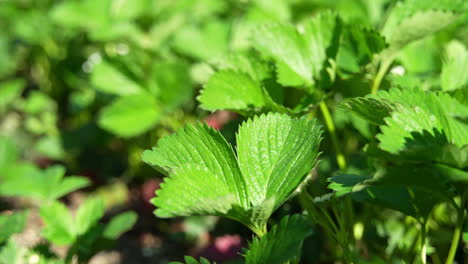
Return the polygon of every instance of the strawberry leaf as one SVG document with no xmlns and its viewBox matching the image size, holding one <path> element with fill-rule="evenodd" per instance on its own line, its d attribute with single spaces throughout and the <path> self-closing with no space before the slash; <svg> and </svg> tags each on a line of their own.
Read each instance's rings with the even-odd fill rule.
<svg viewBox="0 0 468 264">
<path fill-rule="evenodd" d="M 318 148 L 321 133 L 316 122 L 292 118 L 286 115 L 276 114 L 269 114 L 253 118 L 242 124 L 237 135 L 238 160 L 233 150 L 219 132 L 205 125 L 187 126 L 170 136 L 160 140 L 157 147 L 143 153 L 143 160 L 168 175 L 152 202 L 157 206 L 156 215 L 162 217 L 169 217 L 193 215 L 221 215 L 236 219 L 260 234 L 264 231 L 266 221 L 276 208 L 289 198 L 305 179 L 308 173 L 313 167 L 318 157 Z"/>
</svg>

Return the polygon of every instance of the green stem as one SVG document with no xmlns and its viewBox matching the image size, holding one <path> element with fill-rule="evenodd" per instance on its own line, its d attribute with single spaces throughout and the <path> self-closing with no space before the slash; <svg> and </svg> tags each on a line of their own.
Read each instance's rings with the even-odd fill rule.
<svg viewBox="0 0 468 264">
<path fill-rule="evenodd" d="M 386 73 L 393 61 L 393 57 L 392 57 L 383 61 L 379 68 L 379 70 L 376 75 L 373 81 L 371 89 L 371 94 L 376 94 Z"/>
<path fill-rule="evenodd" d="M 448 256 L 445 262 L 445 264 L 452 264 L 454 260 L 458 247 L 463 228 L 464 216 L 464 209 L 465 203 L 468 197 L 468 189 L 464 194 L 461 200 L 461 205 L 457 209 L 457 222 L 453 235 L 451 245 L 450 247 Z"/>
<path fill-rule="evenodd" d="M 420 232 L 421 238 L 421 260 L 423 264 L 426 264 L 427 262 L 426 254 L 427 250 L 426 245 L 427 229 L 426 227 L 428 220 L 428 218 L 425 218 L 421 223 L 421 234 Z"/>
<path fill-rule="evenodd" d="M 335 149 L 336 154 L 336 158 L 338 165 L 338 167 L 342 170 L 346 168 L 346 161 L 344 156 L 340 148 L 336 133 L 336 129 L 334 123 L 327 105 L 323 100 L 319 104 L 320 109 L 324 118 L 325 122 L 326 125 L 331 137 L 332 143 Z"/>
</svg>

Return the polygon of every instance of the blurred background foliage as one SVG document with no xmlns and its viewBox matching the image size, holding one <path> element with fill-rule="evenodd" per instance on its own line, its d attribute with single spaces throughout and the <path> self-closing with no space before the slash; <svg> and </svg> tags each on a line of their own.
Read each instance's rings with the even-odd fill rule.
<svg viewBox="0 0 468 264">
<path fill-rule="evenodd" d="M 100 263 L 164 263 L 187 254 L 205 255 L 212 260 L 222 261 L 231 253 L 221 254 L 218 243 L 226 243 L 235 250 L 246 243 L 238 237 L 249 238 L 248 231 L 237 224 L 211 217 L 195 217 L 184 220 L 158 220 L 150 213 L 154 208 L 148 202 L 160 183 L 161 175 L 141 162 L 141 153 L 155 144 L 160 137 L 171 133 L 184 124 L 203 119 L 232 139 L 241 118 L 232 113 L 220 112 L 212 114 L 199 108 L 196 99 L 200 89 L 217 69 L 229 68 L 233 52 L 247 54 L 252 52 L 251 29 L 265 22 L 298 23 L 322 10 L 335 10 L 346 24 L 367 28 L 380 28 L 395 0 L 158 0 L 0 0 L 0 141 L 0 182 L 10 177 L 24 178 L 8 188 L 15 189 L 24 188 L 24 180 L 31 184 L 31 169 L 41 174 L 43 169 L 59 164 L 65 167 L 68 175 L 84 175 L 90 182 L 89 187 L 61 198 L 73 210 L 86 197 L 99 197 L 104 200 L 107 218 L 131 208 L 139 214 L 137 225 L 118 242 L 117 253 L 121 262 L 95 262 Z M 468 17 L 467 13 L 446 30 L 407 46 L 400 52 L 385 86 L 407 87 L 416 85 L 430 89 L 452 90 L 451 85 L 438 80 L 445 60 L 456 60 L 468 45 Z M 417 229 L 400 223 L 411 220 L 396 211 L 375 212 L 376 208 L 362 204 L 362 222 L 373 219 L 363 235 L 358 225 L 353 227 L 360 239 L 374 241 L 371 251 L 400 255 L 412 250 L 411 246 L 417 235 Z M 367 168 L 368 160 L 364 158 L 361 149 L 372 133 L 366 121 L 332 106 L 339 137 L 349 164 L 348 172 L 363 173 Z M 334 84 L 319 96 L 329 96 L 331 101 L 339 102 L 344 98 L 362 96 L 369 92 L 370 77 L 360 66 L 344 62 L 339 69 Z M 324 140 L 321 147 L 324 153 L 318 169 L 320 177 L 314 191 L 317 195 L 327 193 L 325 180 L 337 170 L 331 141 Z M 452 234 L 448 227 L 455 221 L 450 208 L 444 205 L 433 211 L 438 223 L 431 223 L 439 239 L 433 243 L 446 244 Z M 321 231 L 317 229 L 305 245 L 305 259 L 314 263 L 319 255 L 325 263 L 331 263 L 334 253 L 327 257 L 319 253 L 330 246 L 321 242 Z M 37 208 L 37 202 L 16 198 L 4 188 L 0 188 L 0 210 L 7 212 L 21 208 Z M 290 90 L 283 97 L 292 105 L 300 104 L 301 91 Z M 299 210 L 294 200 L 281 208 L 277 215 L 283 215 Z M 459 98 L 466 104 L 466 94 L 460 93 Z M 467 84 L 466 76 L 461 85 Z"/>
</svg>

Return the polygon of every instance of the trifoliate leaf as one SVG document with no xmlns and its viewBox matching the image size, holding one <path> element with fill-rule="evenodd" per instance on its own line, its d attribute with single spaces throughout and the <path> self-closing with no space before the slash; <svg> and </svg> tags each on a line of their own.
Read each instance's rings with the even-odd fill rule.
<svg viewBox="0 0 468 264">
<path fill-rule="evenodd" d="M 153 201 L 158 208 L 155 214 L 161 217 L 168 217 L 194 215 L 223 215 L 240 221 L 258 233 L 264 232 L 266 221 L 274 210 L 293 194 L 313 167 L 317 158 L 321 132 L 315 121 L 308 121 L 279 114 L 261 115 L 242 124 L 237 135 L 238 159 L 229 145 L 219 132 L 205 125 L 186 126 L 175 134 L 160 140 L 157 147 L 150 151 L 145 151 L 142 158 L 145 162 L 158 168 L 168 175 Z"/>
<path fill-rule="evenodd" d="M 450 91 L 462 88 L 468 84 L 468 51 L 466 47 L 461 43 L 457 41 L 453 41 L 447 45 L 446 49 L 446 53 L 442 69 L 441 78 L 441 86 L 444 91 Z"/>
<path fill-rule="evenodd" d="M 93 70 L 91 74 L 91 80 L 96 89 L 102 92 L 119 95 L 128 95 L 141 93 L 144 90 L 141 86 L 110 63 L 105 61 L 103 61 L 94 66 Z"/>
<path fill-rule="evenodd" d="M 325 72 L 328 63 L 328 59 L 336 56 L 338 44 L 340 27 L 340 22 L 336 15 L 330 12 L 324 12 L 313 18 L 305 23 L 301 32 L 291 25 L 283 24 L 267 24 L 258 27 L 253 35 L 253 41 L 258 50 L 265 55 L 273 58 L 279 66 L 278 69 L 279 81 L 288 85 L 297 83 L 298 76 L 302 81 L 302 85 L 309 86 L 313 85 L 315 81 L 330 78 Z M 293 76 L 294 81 L 290 81 L 286 76 Z"/>
<path fill-rule="evenodd" d="M 16 169 L 8 170 L 5 173 L 6 178 L 0 186 L 0 194 L 8 196 L 18 196 L 29 197 L 42 200 L 44 201 L 57 199 L 70 192 L 87 186 L 90 182 L 86 178 L 74 176 L 72 177 L 64 177 L 65 173 L 65 168 L 61 166 L 57 165 L 52 166 L 44 170 L 39 170 L 38 168 L 29 166 L 21 166 L 15 165 Z"/>
<path fill-rule="evenodd" d="M 429 35 L 442 29 L 456 20 L 463 7 L 463 0 L 439 0 L 435 1 L 417 0 L 405 0 L 397 3 L 391 12 L 386 22 L 382 32 L 390 45 L 387 54 L 391 54 L 398 51 L 409 43 Z"/>
<path fill-rule="evenodd" d="M 133 137 L 145 132 L 154 126 L 160 118 L 160 107 L 153 96 L 150 94 L 142 93 L 133 95 L 125 96 L 118 98 L 109 105 L 103 108 L 99 115 L 98 123 L 100 127 L 111 132 L 123 137 Z"/>
<path fill-rule="evenodd" d="M 265 104 L 265 96 L 262 88 L 260 82 L 254 80 L 246 74 L 229 70 L 223 70 L 216 73 L 212 76 L 204 87 L 198 99 L 201 103 L 202 109 L 213 111 L 221 109 L 242 110 L 252 107 L 263 107 Z"/>
<path fill-rule="evenodd" d="M 309 221 L 305 216 L 298 215 L 284 217 L 279 224 L 274 226 L 267 234 L 260 238 L 254 238 L 254 239 L 245 255 L 246 260 L 246 264 L 258 264 L 262 263 L 275 264 L 282 264 L 287 263 L 293 259 L 300 257 L 303 240 L 312 234 L 312 228 Z"/>
</svg>

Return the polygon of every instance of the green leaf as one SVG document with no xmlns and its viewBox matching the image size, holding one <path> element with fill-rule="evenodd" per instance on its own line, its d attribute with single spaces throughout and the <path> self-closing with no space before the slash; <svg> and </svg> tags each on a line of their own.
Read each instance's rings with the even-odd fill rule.
<svg viewBox="0 0 468 264">
<path fill-rule="evenodd" d="M 14 239 L 10 239 L 4 246 L 0 248 L 0 263 L 3 264 L 21 264 L 26 263 L 26 251 L 24 248 L 20 248 L 15 242 Z"/>
<path fill-rule="evenodd" d="M 104 230 L 103 236 L 108 239 L 116 239 L 120 236 L 125 232 L 132 228 L 132 226 L 136 223 L 138 216 L 135 212 L 131 211 L 129 211 L 120 214 L 112 218 L 112 219 L 106 226 Z"/>
<path fill-rule="evenodd" d="M 58 245 L 70 245 L 74 242 L 76 238 L 74 230 L 74 226 L 73 221 L 69 213 L 67 208 L 61 203 L 57 201 L 53 201 L 48 204 L 41 207 L 39 213 L 45 225 L 44 229 L 42 230 L 42 234 L 45 238 Z"/>
<path fill-rule="evenodd" d="M 193 97 L 193 88 L 190 77 L 189 69 L 188 65 L 181 63 L 161 62 L 157 62 L 153 67 L 154 82 L 157 89 L 156 93 L 160 101 L 168 112 L 185 103 Z"/>
<path fill-rule="evenodd" d="M 144 151 L 143 160 L 170 175 L 165 180 L 153 201 L 158 208 L 155 214 L 161 217 L 168 217 L 194 215 L 223 215 L 240 221 L 258 233 L 262 233 L 267 220 L 273 211 L 286 201 L 303 182 L 315 164 L 317 158 L 321 132 L 316 122 L 292 118 L 286 115 L 276 114 L 269 114 L 256 117 L 242 124 L 237 135 L 238 161 L 232 149 L 219 132 L 205 125 L 186 126 L 175 134 L 160 140 L 157 147 L 150 151 Z"/>
<path fill-rule="evenodd" d="M 0 113 L 4 112 L 11 103 L 20 96 L 23 89 L 24 89 L 26 82 L 22 79 L 13 79 L 15 80 L 10 80 L 0 83 Z"/>
<path fill-rule="evenodd" d="M 241 72 L 246 74 L 250 76 L 253 80 L 258 81 L 262 81 L 271 77 L 273 69 L 268 63 L 260 58 L 259 57 L 258 53 L 250 52 L 244 52 L 246 53 L 238 52 L 234 53 L 230 53 L 223 57 L 216 65 L 222 70 L 231 70 L 237 72 Z"/>
<path fill-rule="evenodd" d="M 99 116 L 98 125 L 104 129 L 123 137 L 131 137 L 139 135 L 149 130 L 156 124 L 160 117 L 160 107 L 152 95 L 144 93 L 125 96 L 119 98 L 109 105 L 103 108 Z"/>
<path fill-rule="evenodd" d="M 266 117 L 265 116 L 255 117 L 247 121 L 240 126 L 237 136 L 237 153 L 240 169 L 245 178 L 251 203 L 258 204 L 271 199 L 275 200 L 275 209 L 291 195 L 302 182 L 315 165 L 319 155 L 320 131 L 319 125 L 314 121 L 307 121 L 303 119 L 293 119 L 285 115 L 271 115 Z"/>
<path fill-rule="evenodd" d="M 96 89 L 102 92 L 111 94 L 122 95 L 130 95 L 142 93 L 143 89 L 141 86 L 110 63 L 105 61 L 103 61 L 95 65 L 91 74 L 91 80 Z"/>
<path fill-rule="evenodd" d="M 344 108 L 376 125 L 385 125 L 384 118 L 389 116 L 396 108 L 397 110 L 399 106 L 385 99 L 376 98 L 372 95 L 368 95 L 370 96 L 354 98 L 343 103 L 340 106 Z"/>
<path fill-rule="evenodd" d="M 442 69 L 441 78 L 441 86 L 444 91 L 450 91 L 465 87 L 468 83 L 468 74 L 466 73 L 468 68 L 468 51 L 466 47 L 461 43 L 457 41 L 452 41 L 447 45 L 446 50 L 445 58 Z"/>
<path fill-rule="evenodd" d="M 422 38 L 446 27 L 457 19 L 463 7 L 463 0 L 440 0 L 436 1 L 416 0 L 405 0 L 397 3 L 391 12 L 386 22 L 382 32 L 390 45 L 387 54 L 391 54 L 398 51 L 409 43 Z"/>
<path fill-rule="evenodd" d="M 191 57 L 205 61 L 209 61 L 222 55 L 228 50 L 229 30 L 229 25 L 223 22 L 216 20 L 212 20 L 199 27 L 194 25 L 190 25 L 177 31 L 174 41 L 174 46 L 178 51 Z"/>
<path fill-rule="evenodd" d="M 245 255 L 246 260 L 246 264 L 268 263 L 269 264 L 282 264 L 287 263 L 295 258 L 299 258 L 301 254 L 301 249 L 303 240 L 312 234 L 312 228 L 309 221 L 305 216 L 298 215 L 284 217 L 279 224 L 274 226 L 267 234 L 260 238 L 254 238 L 254 239 Z"/>
<path fill-rule="evenodd" d="M 278 69 L 279 80 L 284 84 L 297 83 L 297 77 L 301 77 L 302 85 L 311 86 L 318 80 L 329 78 L 324 72 L 328 63 L 327 59 L 335 57 L 337 52 L 340 23 L 336 15 L 330 12 L 324 12 L 313 18 L 305 23 L 303 32 L 300 32 L 290 25 L 280 24 L 269 24 L 263 25 L 257 28 L 253 35 L 253 41 L 257 49 L 265 55 L 273 58 L 279 66 Z M 286 76 L 293 76 L 294 81 L 290 82 Z"/>
<path fill-rule="evenodd" d="M 6 179 L 0 186 L 0 192 L 2 195 L 13 196 L 20 196 L 29 197 L 45 201 L 57 199 L 66 194 L 75 190 L 89 185 L 90 181 L 83 177 L 68 177 L 64 178 L 65 170 L 64 166 L 57 165 L 51 166 L 42 171 L 35 167 L 26 164 L 22 166 L 18 166 L 17 170 L 13 168 L 5 173 Z"/>
<path fill-rule="evenodd" d="M 13 234 L 22 232 L 26 224 L 27 219 L 28 215 L 27 211 L 19 211 L 12 214 L 0 214 L 0 244 L 2 244 L 6 242 Z"/>
<path fill-rule="evenodd" d="M 96 198 L 91 198 L 86 200 L 79 208 L 77 212 L 74 227 L 74 233 L 78 236 L 83 234 L 87 232 L 92 226 L 96 224 L 99 219 L 104 215 L 105 210 L 104 206 L 104 202 L 100 199 Z"/>
<path fill-rule="evenodd" d="M 468 116 L 468 107 L 462 104 L 448 94 L 442 93 L 426 92 L 420 89 L 392 89 L 387 92 L 383 91 L 379 92 L 376 96 L 370 95 L 363 98 L 356 98 L 349 101 L 343 105 L 347 109 L 376 124 L 381 126 L 382 133 L 377 136 L 381 143 L 381 147 L 385 150 L 395 154 L 401 151 L 405 151 L 412 147 L 419 148 L 419 153 L 422 153 L 421 148 L 425 146 L 425 152 L 437 145 L 439 149 L 443 149 L 450 144 L 454 144 L 460 148 L 468 144 L 468 140 L 465 135 L 468 126 L 457 118 Z"/>
<path fill-rule="evenodd" d="M 368 29 L 353 26 L 346 26 L 343 31 L 339 49 L 337 56 L 337 65 L 340 70 L 350 73 L 359 73 L 362 67 L 366 65 L 372 61 L 374 54 L 378 53 L 386 47 L 386 44 L 385 40 L 378 32 Z"/>
<path fill-rule="evenodd" d="M 226 141 L 219 132 L 208 126 L 199 123 L 195 126 L 188 125 L 177 131 L 174 135 L 160 139 L 157 147 L 143 153 L 143 161 L 158 168 L 171 176 L 166 178 L 157 196 L 153 202 L 160 208 L 156 210 L 156 215 L 163 217 L 173 217 L 179 215 L 187 216 L 193 214 L 193 209 L 186 205 L 197 204 L 196 200 L 205 200 L 205 195 L 214 197 L 220 194 L 229 194 L 228 199 L 243 207 L 248 207 L 247 192 L 233 149 Z M 196 181 L 191 179 L 195 174 L 197 181 L 200 177 L 207 185 L 199 185 Z M 193 188 L 203 189 L 203 192 L 192 195 L 190 189 Z M 202 210 L 201 215 L 213 209 L 200 204 Z M 189 192 L 178 192 L 177 187 L 183 188 Z M 221 208 L 226 203 L 222 199 Z M 219 201 L 213 200 L 210 205 Z M 181 194 L 185 195 L 174 199 Z M 209 180 L 203 180 L 205 176 Z M 179 193 L 175 197 L 173 193 Z M 196 186 L 191 186 L 194 182 Z M 166 192 L 166 188 L 171 191 Z"/>
<path fill-rule="evenodd" d="M 4 136 L 0 136 L 0 179 L 2 179 L 2 177 L 5 172 L 3 171 L 7 169 L 7 167 L 8 167 L 12 165 L 18 160 L 19 156 L 19 151 L 15 143 L 9 138 Z"/>
<path fill-rule="evenodd" d="M 252 79 L 246 74 L 229 70 L 223 70 L 216 73 L 212 76 L 204 87 L 197 99 L 201 104 L 201 108 L 212 111 L 222 109 L 239 110 L 243 110 L 250 107 L 259 108 L 265 106 L 265 96 L 261 85 L 259 82 Z"/>
<path fill-rule="evenodd" d="M 426 165 L 419 166 L 415 165 L 407 165 L 386 168 L 378 171 L 373 178 L 362 175 L 339 175 L 329 178 L 330 183 L 329 188 L 336 190 L 335 195 L 340 196 L 348 194 L 354 199 L 361 202 L 370 202 L 402 212 L 417 219 L 427 216 L 435 205 L 450 200 L 455 194 L 455 190 L 449 180 L 454 169 L 448 169 L 445 167 Z"/>
</svg>

